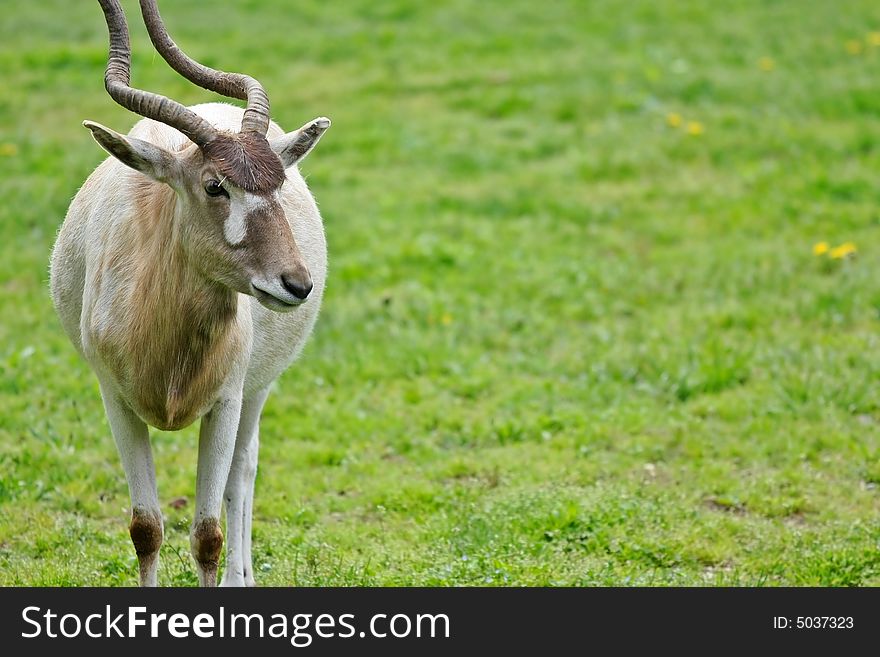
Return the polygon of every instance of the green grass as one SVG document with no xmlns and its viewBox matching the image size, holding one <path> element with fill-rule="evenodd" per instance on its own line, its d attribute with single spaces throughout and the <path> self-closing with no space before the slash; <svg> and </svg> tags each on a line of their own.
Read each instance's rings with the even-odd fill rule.
<svg viewBox="0 0 880 657">
<path fill-rule="evenodd" d="M 325 113 L 335 125 L 302 167 L 325 215 L 332 272 L 321 318 L 302 360 L 280 380 L 264 414 L 256 501 L 255 560 L 260 585 L 880 585 L 880 49 L 868 35 L 880 29 L 880 6 L 875 1 L 623 2 L 475 2 L 229 0 L 208 12 L 197 2 L 163 3 L 176 41 L 207 64 L 250 72 L 266 83 L 276 119 L 289 129 Z M 20 3 L 0 26 L 0 511 L 0 585 L 135 584 L 137 566 L 127 534 L 127 490 L 93 376 L 68 342 L 51 308 L 46 284 L 48 252 L 69 200 L 103 155 L 79 123 L 85 117 L 124 131 L 135 120 L 101 90 L 107 39 L 97 2 Z M 160 583 L 195 584 L 187 536 L 192 505 L 173 510 L 169 502 L 195 490 L 196 430 L 154 434 L 160 493 L 167 519 Z M 151 50 L 132 1 L 126 2 L 134 37 L 134 83 L 192 104 L 214 98 L 176 77 Z M 855 242 L 858 257 L 837 261 L 811 254 L 814 242 Z"/>
</svg>

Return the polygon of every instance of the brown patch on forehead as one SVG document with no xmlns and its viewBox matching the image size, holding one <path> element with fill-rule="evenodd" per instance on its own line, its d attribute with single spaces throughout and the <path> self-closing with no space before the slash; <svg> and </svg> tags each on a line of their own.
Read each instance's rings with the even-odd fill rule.
<svg viewBox="0 0 880 657">
<path fill-rule="evenodd" d="M 278 253 L 279 248 L 283 251 L 288 250 L 293 239 L 288 222 L 280 205 L 274 199 L 266 198 L 265 202 L 249 210 L 245 216 L 247 237 L 245 241 L 256 259 L 261 262 L 267 262 L 273 260 L 273 255 Z"/>
<path fill-rule="evenodd" d="M 247 192 L 263 194 L 279 188 L 285 179 L 285 172 L 280 159 L 273 151 L 264 137 L 256 133 L 246 132 L 242 133 L 224 133 L 202 147 L 203 154 L 216 166 L 219 174 Z"/>
</svg>

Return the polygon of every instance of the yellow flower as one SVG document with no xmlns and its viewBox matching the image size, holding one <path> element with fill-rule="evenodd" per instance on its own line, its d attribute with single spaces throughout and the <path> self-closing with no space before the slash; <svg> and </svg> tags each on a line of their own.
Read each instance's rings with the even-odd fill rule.
<svg viewBox="0 0 880 657">
<path fill-rule="evenodd" d="M 876 47 L 880 47 L 880 31 L 875 31 L 869 33 L 866 40 L 870 46 Z"/>
<path fill-rule="evenodd" d="M 689 121 L 687 127 L 687 131 L 689 135 L 695 136 L 699 136 L 703 134 L 704 130 L 703 124 L 697 121 Z"/>
<path fill-rule="evenodd" d="M 18 152 L 18 148 L 15 144 L 11 143 L 4 143 L 0 145 L 0 156 L 15 156 Z"/>
<path fill-rule="evenodd" d="M 667 114 L 666 119 L 667 125 L 673 128 L 677 128 L 681 125 L 683 120 L 680 114 L 674 112 Z"/>
<path fill-rule="evenodd" d="M 773 59 L 765 56 L 766 57 L 761 57 L 758 63 L 760 69 L 766 72 L 772 71 L 775 67 L 775 63 Z"/>
<path fill-rule="evenodd" d="M 857 249 L 854 243 L 850 242 L 846 242 L 830 250 L 828 255 L 833 259 L 842 259 L 857 253 Z"/>
<path fill-rule="evenodd" d="M 822 241 L 815 244 L 812 249 L 814 256 L 820 256 L 827 253 L 829 251 L 830 247 L 828 243 L 824 241 Z"/>
<path fill-rule="evenodd" d="M 451 315 L 447 313 L 444 313 L 441 318 L 441 320 L 442 324 L 447 326 L 451 324 L 453 321 L 453 319 Z"/>
<path fill-rule="evenodd" d="M 856 55 L 860 54 L 863 50 L 863 45 L 861 41 L 855 40 L 849 40 L 845 43 L 845 47 L 848 53 L 852 55 Z"/>
</svg>

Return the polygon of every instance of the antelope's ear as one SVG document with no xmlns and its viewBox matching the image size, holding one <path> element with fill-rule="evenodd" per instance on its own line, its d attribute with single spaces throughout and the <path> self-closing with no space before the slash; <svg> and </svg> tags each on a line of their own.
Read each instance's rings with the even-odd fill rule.
<svg viewBox="0 0 880 657">
<path fill-rule="evenodd" d="M 285 168 L 291 167 L 306 156 L 318 142 L 324 132 L 330 127 L 331 123 L 327 117 L 319 117 L 306 124 L 298 130 L 288 133 L 271 141 L 270 145 L 272 149 L 280 158 Z"/>
<path fill-rule="evenodd" d="M 84 120 L 83 125 L 91 131 L 92 135 L 99 145 L 111 155 L 124 164 L 150 177 L 163 182 L 169 182 L 176 168 L 177 161 L 174 155 L 158 146 L 139 139 L 122 135 L 100 124 Z"/>
</svg>

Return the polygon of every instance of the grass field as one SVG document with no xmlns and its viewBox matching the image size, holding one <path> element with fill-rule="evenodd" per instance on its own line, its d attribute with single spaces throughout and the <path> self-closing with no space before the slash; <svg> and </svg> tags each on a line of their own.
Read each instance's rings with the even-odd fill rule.
<svg viewBox="0 0 880 657">
<path fill-rule="evenodd" d="M 162 2 L 169 30 L 182 47 L 207 64 L 251 73 L 265 82 L 276 119 L 289 130 L 322 113 L 335 125 L 302 167 L 324 214 L 332 263 L 322 319 L 301 361 L 279 381 L 264 413 L 255 518 L 255 562 L 259 585 L 880 585 L 880 6 L 876 1 L 750 2 L 473 2 L 228 0 L 206 12 L 198 1 Z M 87 117 L 126 132 L 135 119 L 102 92 L 107 35 L 97 2 L 19 3 L 0 29 L 0 585 L 133 585 L 138 568 L 127 532 L 128 492 L 92 374 L 62 333 L 47 294 L 47 262 L 55 232 L 76 189 L 104 156 L 79 123 Z M 177 433 L 153 432 L 161 498 L 167 519 L 160 584 L 196 584 L 187 541 L 195 479 L 196 427 Z M 176 77 L 152 51 L 131 0 L 134 84 L 192 104 L 216 98 Z M 813 255 L 814 243 L 855 244 L 856 256 Z"/>
</svg>

